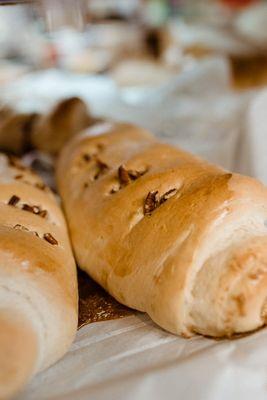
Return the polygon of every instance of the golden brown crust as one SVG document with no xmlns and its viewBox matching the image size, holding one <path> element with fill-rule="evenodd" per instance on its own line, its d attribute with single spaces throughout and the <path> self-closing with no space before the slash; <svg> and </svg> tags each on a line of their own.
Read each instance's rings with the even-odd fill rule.
<svg viewBox="0 0 267 400">
<path fill-rule="evenodd" d="M 144 130 L 127 124 L 106 124 L 90 129 L 71 141 L 62 152 L 57 169 L 57 178 L 68 221 L 73 244 L 79 265 L 119 301 L 128 306 L 148 313 L 154 321 L 169 331 L 189 336 L 197 332 L 212 336 L 221 336 L 255 329 L 265 323 L 260 311 L 265 300 L 263 289 L 257 295 L 257 287 L 248 295 L 231 286 L 234 260 L 240 259 L 244 269 L 249 242 L 254 243 L 250 249 L 264 258 L 265 252 L 260 244 L 267 236 L 267 195 L 266 188 L 255 180 L 227 172 L 178 149 L 159 142 Z M 255 258 L 251 266 L 253 273 L 259 266 L 259 259 Z M 243 270 L 236 275 L 244 288 L 246 284 L 241 280 Z M 264 288 L 264 273 L 258 286 Z M 249 302 L 257 305 L 253 310 Z M 246 315 L 242 317 L 241 308 Z M 234 300 L 231 299 L 233 289 Z"/>
<path fill-rule="evenodd" d="M 30 378 L 32 374 L 48 366 L 57 360 L 66 352 L 74 337 L 77 325 L 77 283 L 75 263 L 72 254 L 65 222 L 61 211 L 53 194 L 33 172 L 21 165 L 17 159 L 1 154 L 0 161 L 0 319 L 9 312 L 5 325 L 12 334 L 0 336 L 0 357 L 1 373 L 8 373 L 2 369 L 3 364 L 10 368 L 15 364 L 13 380 L 10 375 L 9 386 L 5 386 L 5 380 L 0 380 L 0 393 L 14 392 L 18 389 Z M 9 347 L 17 346 L 21 356 L 20 365 L 16 365 L 16 360 L 10 359 L 10 364 L 4 364 L 4 353 L 2 347 L 7 340 L 8 335 L 10 339 Z M 21 348 L 21 340 L 16 332 L 20 332 L 22 322 L 25 326 L 25 344 L 27 340 L 27 331 L 32 341 L 36 343 L 36 350 L 30 358 L 30 352 L 25 352 Z M 18 313 L 20 317 L 19 321 L 15 318 Z"/>
</svg>

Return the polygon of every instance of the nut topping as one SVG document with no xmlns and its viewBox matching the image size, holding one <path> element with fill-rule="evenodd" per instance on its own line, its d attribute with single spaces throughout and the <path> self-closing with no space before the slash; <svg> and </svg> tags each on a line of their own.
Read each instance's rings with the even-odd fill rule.
<svg viewBox="0 0 267 400">
<path fill-rule="evenodd" d="M 158 198 L 157 200 L 158 191 L 151 191 L 153 192 L 149 192 L 145 200 L 144 207 L 144 213 L 145 215 L 149 215 L 157 208 L 158 204 Z"/>
<path fill-rule="evenodd" d="M 94 180 L 96 180 L 101 176 L 105 174 L 109 169 L 108 165 L 104 162 L 99 159 L 96 159 L 97 171 L 94 177 Z"/>
<path fill-rule="evenodd" d="M 22 210 L 23 210 L 34 213 L 34 214 L 38 214 L 39 212 L 39 207 L 37 206 L 31 206 L 27 204 L 23 204 L 22 206 Z"/>
<path fill-rule="evenodd" d="M 18 196 L 14 195 L 9 199 L 8 204 L 9 205 L 14 206 L 18 205 L 17 204 L 20 200 L 20 198 Z"/>
<path fill-rule="evenodd" d="M 173 188 L 166 192 L 161 196 L 158 199 L 158 191 L 155 191 L 149 192 L 145 200 L 144 205 L 144 215 L 151 215 L 151 214 L 154 210 L 173 196 L 177 193 L 177 189 Z"/>
<path fill-rule="evenodd" d="M 49 243 L 53 245 L 58 245 L 58 241 L 53 237 L 51 233 L 46 233 L 43 235 L 43 239 L 47 241 Z"/>
<path fill-rule="evenodd" d="M 118 178 L 121 185 L 121 186 L 125 186 L 137 179 L 141 176 L 144 175 L 147 171 L 147 169 L 143 170 L 145 171 L 130 170 L 126 170 L 126 169 L 122 164 L 118 169 Z"/>
<path fill-rule="evenodd" d="M 118 177 L 120 184 L 124 186 L 128 185 L 131 181 L 131 178 L 128 171 L 127 171 L 123 165 L 121 165 L 118 169 Z"/>
<path fill-rule="evenodd" d="M 47 215 L 47 210 L 40 210 L 38 214 L 40 217 L 45 218 Z"/>
<path fill-rule="evenodd" d="M 40 217 L 45 218 L 47 215 L 47 210 L 43 210 L 38 206 L 31 206 L 27 204 L 23 204 L 22 206 L 22 210 L 28 211 L 40 216 Z"/>
</svg>

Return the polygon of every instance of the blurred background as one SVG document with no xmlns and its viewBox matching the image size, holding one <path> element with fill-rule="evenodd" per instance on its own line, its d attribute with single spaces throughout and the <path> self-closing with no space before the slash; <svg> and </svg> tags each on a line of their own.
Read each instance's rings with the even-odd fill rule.
<svg viewBox="0 0 267 400">
<path fill-rule="evenodd" d="M 72 96 L 77 96 L 83 100 L 96 118 L 108 118 L 133 122 L 148 128 L 165 141 L 178 145 L 226 168 L 255 176 L 267 182 L 267 107 L 267 28 L 267 1 L 253 0 L 43 0 L 26 2 L 0 0 L 0 105 L 14 108 L 18 113 L 32 112 L 45 113 L 60 100 Z"/>
</svg>

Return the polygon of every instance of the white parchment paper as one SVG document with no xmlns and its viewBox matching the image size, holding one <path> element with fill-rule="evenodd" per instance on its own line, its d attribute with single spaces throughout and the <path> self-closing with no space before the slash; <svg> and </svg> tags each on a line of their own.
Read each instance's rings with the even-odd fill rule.
<svg viewBox="0 0 267 400">
<path fill-rule="evenodd" d="M 77 334 L 76 340 L 67 355 L 54 366 L 37 376 L 22 395 L 17 398 L 21 400 L 51 399 L 56 400 L 83 400 L 87 399 L 116 400 L 150 400 L 173 399 L 234 400 L 267 399 L 267 333 L 266 329 L 239 339 L 218 341 L 198 336 L 191 339 L 183 339 L 170 334 L 155 326 L 147 316 L 141 314 L 136 316 L 128 317 L 118 320 L 97 323 L 83 327 Z"/>
</svg>

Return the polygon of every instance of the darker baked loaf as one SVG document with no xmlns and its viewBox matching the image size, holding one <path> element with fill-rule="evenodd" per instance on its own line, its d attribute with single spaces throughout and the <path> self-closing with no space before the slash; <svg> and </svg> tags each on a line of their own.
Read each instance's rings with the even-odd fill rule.
<svg viewBox="0 0 267 400">
<path fill-rule="evenodd" d="M 49 113 L 40 114 L 36 113 L 18 113 L 6 107 L 0 108 L 0 150 L 19 155 L 34 149 L 54 155 L 56 155 L 65 143 L 69 139 L 83 129 L 94 123 L 94 118 L 90 116 L 87 106 L 82 100 L 76 97 L 72 97 L 63 100 L 57 104 Z"/>
<path fill-rule="evenodd" d="M 72 97 L 62 101 L 55 106 L 50 113 L 42 115 L 36 122 L 31 136 L 31 140 L 33 148 L 55 155 L 71 137 L 90 125 L 92 122 L 92 118 L 89 114 L 86 104 L 78 97 Z"/>
<path fill-rule="evenodd" d="M 32 149 L 31 138 L 31 134 L 32 128 L 34 123 L 38 117 L 38 114 L 34 113 L 17 113 L 12 110 L 8 108 L 2 108 L 0 111 L 0 150 L 18 155 L 23 154 L 23 153 Z"/>
</svg>

